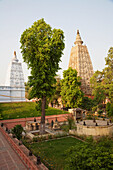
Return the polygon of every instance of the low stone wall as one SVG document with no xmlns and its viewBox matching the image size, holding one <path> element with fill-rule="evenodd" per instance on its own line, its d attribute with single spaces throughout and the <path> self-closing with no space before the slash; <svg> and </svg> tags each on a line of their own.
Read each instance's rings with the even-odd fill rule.
<svg viewBox="0 0 113 170">
<path fill-rule="evenodd" d="M 112 134 L 113 132 L 113 125 L 103 126 L 86 126 L 79 124 L 77 126 L 77 133 L 78 135 L 82 135 L 91 136 L 89 135 L 96 136 L 107 136 Z"/>
<path fill-rule="evenodd" d="M 113 134 L 113 124 L 102 126 L 89 126 L 81 124 L 77 123 L 79 124 L 76 124 L 77 128 L 77 130 L 70 130 L 69 133 L 71 134 L 81 136 L 79 135 L 91 136 L 95 136 L 93 137 L 100 136 L 108 136 Z"/>
</svg>

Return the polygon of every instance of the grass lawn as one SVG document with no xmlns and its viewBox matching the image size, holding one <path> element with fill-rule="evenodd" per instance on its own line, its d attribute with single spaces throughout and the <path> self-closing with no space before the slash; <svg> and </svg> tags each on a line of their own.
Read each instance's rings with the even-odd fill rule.
<svg viewBox="0 0 113 170">
<path fill-rule="evenodd" d="M 65 160 L 66 156 L 65 152 L 69 147 L 74 146 L 77 144 L 82 143 L 83 143 L 83 142 L 75 138 L 70 137 L 66 137 L 66 138 L 57 139 L 49 141 L 42 142 L 38 143 L 35 143 L 29 144 L 29 149 L 30 147 L 32 151 L 37 157 L 37 155 L 40 156 L 42 161 L 44 162 L 43 160 L 47 161 L 52 169 L 58 170 L 63 169 L 64 169 L 65 164 Z"/>
<path fill-rule="evenodd" d="M 23 102 L 21 103 L 0 103 L 0 113 L 2 118 L 5 119 L 15 119 L 19 118 L 34 117 L 41 116 L 41 113 L 37 112 L 37 110 L 35 108 L 36 103 L 32 102 Z M 68 113 L 68 112 L 53 108 L 50 108 L 46 109 L 46 115 L 53 115 L 64 114 Z"/>
</svg>

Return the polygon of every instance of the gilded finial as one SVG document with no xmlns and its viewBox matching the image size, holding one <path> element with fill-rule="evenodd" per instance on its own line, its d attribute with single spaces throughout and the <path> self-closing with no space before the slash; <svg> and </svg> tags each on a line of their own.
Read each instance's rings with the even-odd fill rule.
<svg viewBox="0 0 113 170">
<path fill-rule="evenodd" d="M 79 30 L 77 30 L 77 34 L 79 34 Z"/>
<path fill-rule="evenodd" d="M 16 51 L 14 51 L 14 56 L 16 56 Z"/>
<path fill-rule="evenodd" d="M 18 62 L 17 55 L 16 56 L 16 51 L 14 51 L 14 55 L 13 60 L 14 61 Z"/>
</svg>

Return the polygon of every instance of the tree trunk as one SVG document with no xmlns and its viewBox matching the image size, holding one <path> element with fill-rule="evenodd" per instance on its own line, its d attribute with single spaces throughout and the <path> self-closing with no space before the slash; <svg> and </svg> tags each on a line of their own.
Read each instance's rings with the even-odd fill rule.
<svg viewBox="0 0 113 170">
<path fill-rule="evenodd" d="M 41 108 L 42 112 L 41 115 L 41 119 L 40 130 L 40 134 L 44 134 L 45 132 L 45 114 L 46 100 L 46 96 L 43 96 L 42 100 L 42 104 Z"/>
</svg>

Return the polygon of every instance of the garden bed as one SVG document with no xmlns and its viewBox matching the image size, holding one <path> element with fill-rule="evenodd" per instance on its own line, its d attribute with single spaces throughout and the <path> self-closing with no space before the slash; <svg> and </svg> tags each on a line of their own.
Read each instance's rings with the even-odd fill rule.
<svg viewBox="0 0 113 170">
<path fill-rule="evenodd" d="M 24 142 L 27 147 L 30 148 L 35 156 L 39 155 L 41 157 L 41 161 L 47 166 L 48 166 L 49 169 L 56 169 L 54 170 L 64 169 L 65 165 L 65 160 L 66 156 L 65 151 L 72 146 L 74 146 L 79 143 L 83 143 L 83 142 L 75 138 L 71 137 L 63 137 L 65 138 L 56 139 L 47 141 L 39 142 L 29 143 L 25 143 L 25 140 Z"/>
</svg>

